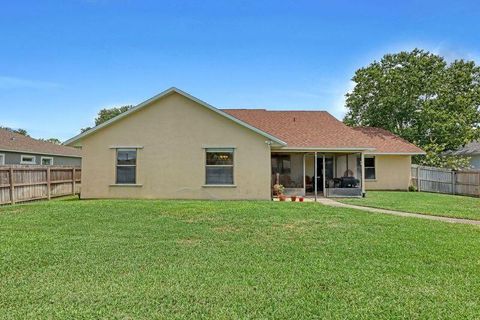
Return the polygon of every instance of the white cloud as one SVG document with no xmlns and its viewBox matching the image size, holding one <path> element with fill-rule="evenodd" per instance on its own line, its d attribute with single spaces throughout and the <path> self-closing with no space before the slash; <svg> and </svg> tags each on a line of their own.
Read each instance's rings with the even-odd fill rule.
<svg viewBox="0 0 480 320">
<path fill-rule="evenodd" d="M 2 76 L 0 76 L 0 89 L 26 88 L 43 89 L 59 88 L 60 86 L 59 84 L 52 82 L 41 81 L 25 79 L 21 78 Z"/>
<path fill-rule="evenodd" d="M 433 43 L 424 41 L 411 41 L 409 42 L 401 42 L 387 45 L 365 55 L 357 62 L 356 67 L 361 67 L 367 65 L 375 60 L 380 60 L 385 54 L 392 53 L 397 53 L 401 51 L 410 51 L 416 48 L 425 50 L 437 55 L 439 55 L 445 58 L 447 62 L 452 62 L 457 59 L 473 60 L 478 64 L 480 64 L 480 53 L 454 45 L 445 41 Z"/>
<path fill-rule="evenodd" d="M 331 111 L 334 116 L 341 120 L 344 117 L 348 110 L 345 106 L 346 104 L 346 94 L 353 91 L 353 90 L 355 86 L 355 82 L 350 80 L 344 84 L 343 85 L 338 87 L 338 93 L 332 105 L 333 107 Z"/>
</svg>

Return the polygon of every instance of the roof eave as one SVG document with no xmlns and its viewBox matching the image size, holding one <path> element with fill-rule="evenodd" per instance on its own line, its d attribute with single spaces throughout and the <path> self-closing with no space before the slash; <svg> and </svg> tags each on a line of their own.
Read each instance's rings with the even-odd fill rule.
<svg viewBox="0 0 480 320">
<path fill-rule="evenodd" d="M 413 155 L 424 155 L 427 153 L 425 152 L 367 152 L 367 154 L 372 155 Z"/>
<path fill-rule="evenodd" d="M 284 146 L 279 149 L 279 150 L 292 151 L 338 151 L 345 152 L 352 151 L 359 152 L 370 151 L 374 151 L 375 149 L 376 148 L 368 147 L 294 147 Z"/>
<path fill-rule="evenodd" d="M 0 147 L 0 152 L 9 152 L 27 154 L 33 154 L 55 156 L 65 157 L 69 157 L 82 158 L 82 156 L 80 155 L 65 154 L 55 153 L 40 152 L 28 150 L 18 150 L 3 148 Z"/>
</svg>

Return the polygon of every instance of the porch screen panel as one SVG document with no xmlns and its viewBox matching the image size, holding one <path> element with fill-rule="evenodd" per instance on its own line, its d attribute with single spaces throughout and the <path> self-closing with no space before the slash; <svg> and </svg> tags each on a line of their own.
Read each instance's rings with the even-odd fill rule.
<svg viewBox="0 0 480 320">
<path fill-rule="evenodd" d="M 206 149 L 206 185 L 233 185 L 234 183 L 233 173 L 234 165 L 234 149 Z"/>
<path fill-rule="evenodd" d="M 275 173 L 284 174 L 290 174 L 291 172 L 291 160 L 290 155 L 272 155 L 271 160 L 272 166 L 272 174 L 277 174 Z"/>
</svg>

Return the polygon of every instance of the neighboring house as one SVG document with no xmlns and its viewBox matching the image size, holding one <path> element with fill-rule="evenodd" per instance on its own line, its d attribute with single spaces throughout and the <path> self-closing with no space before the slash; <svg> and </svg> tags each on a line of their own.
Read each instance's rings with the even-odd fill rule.
<svg viewBox="0 0 480 320">
<path fill-rule="evenodd" d="M 0 165 L 44 165 L 67 166 L 81 166 L 81 150 L 74 148 L 34 139 L 5 129 L 0 129 Z"/>
<path fill-rule="evenodd" d="M 179 199 L 270 199 L 272 195 L 272 185 L 278 182 L 284 185 L 287 193 L 299 195 L 326 196 L 360 196 L 368 189 L 407 190 L 410 182 L 411 155 L 423 154 L 422 150 L 384 130 L 364 128 L 351 129 L 325 111 L 269 111 L 261 109 L 218 109 L 176 88 L 171 88 L 120 115 L 65 142 L 65 144 L 82 148 L 82 198 L 156 198 Z M 361 170 L 362 162 L 365 168 Z"/>
<path fill-rule="evenodd" d="M 475 141 L 465 145 L 465 146 L 454 151 L 449 153 L 450 154 L 461 156 L 465 156 L 470 158 L 470 164 L 472 168 L 476 169 L 480 169 L 480 141 Z"/>
</svg>

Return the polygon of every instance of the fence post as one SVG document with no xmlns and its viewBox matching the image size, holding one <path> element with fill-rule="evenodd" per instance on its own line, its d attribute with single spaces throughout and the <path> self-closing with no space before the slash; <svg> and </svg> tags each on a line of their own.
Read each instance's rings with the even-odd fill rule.
<svg viewBox="0 0 480 320">
<path fill-rule="evenodd" d="M 10 193 L 10 200 L 12 205 L 15 204 L 15 200 L 14 185 L 14 179 L 13 174 L 14 172 L 13 167 L 10 167 L 9 175 Z"/>
<path fill-rule="evenodd" d="M 77 193 L 75 192 L 76 186 L 75 170 L 75 168 L 72 168 L 72 195 L 74 195 Z"/>
<path fill-rule="evenodd" d="M 417 166 L 416 170 L 417 170 L 416 174 L 417 178 L 417 191 L 421 191 L 420 175 L 420 166 Z"/>
<path fill-rule="evenodd" d="M 51 172 L 50 167 L 47 167 L 47 199 L 50 200 L 51 198 Z"/>
<path fill-rule="evenodd" d="M 456 193 L 456 171 L 454 170 L 451 171 L 452 177 L 452 194 L 455 195 Z"/>
</svg>

